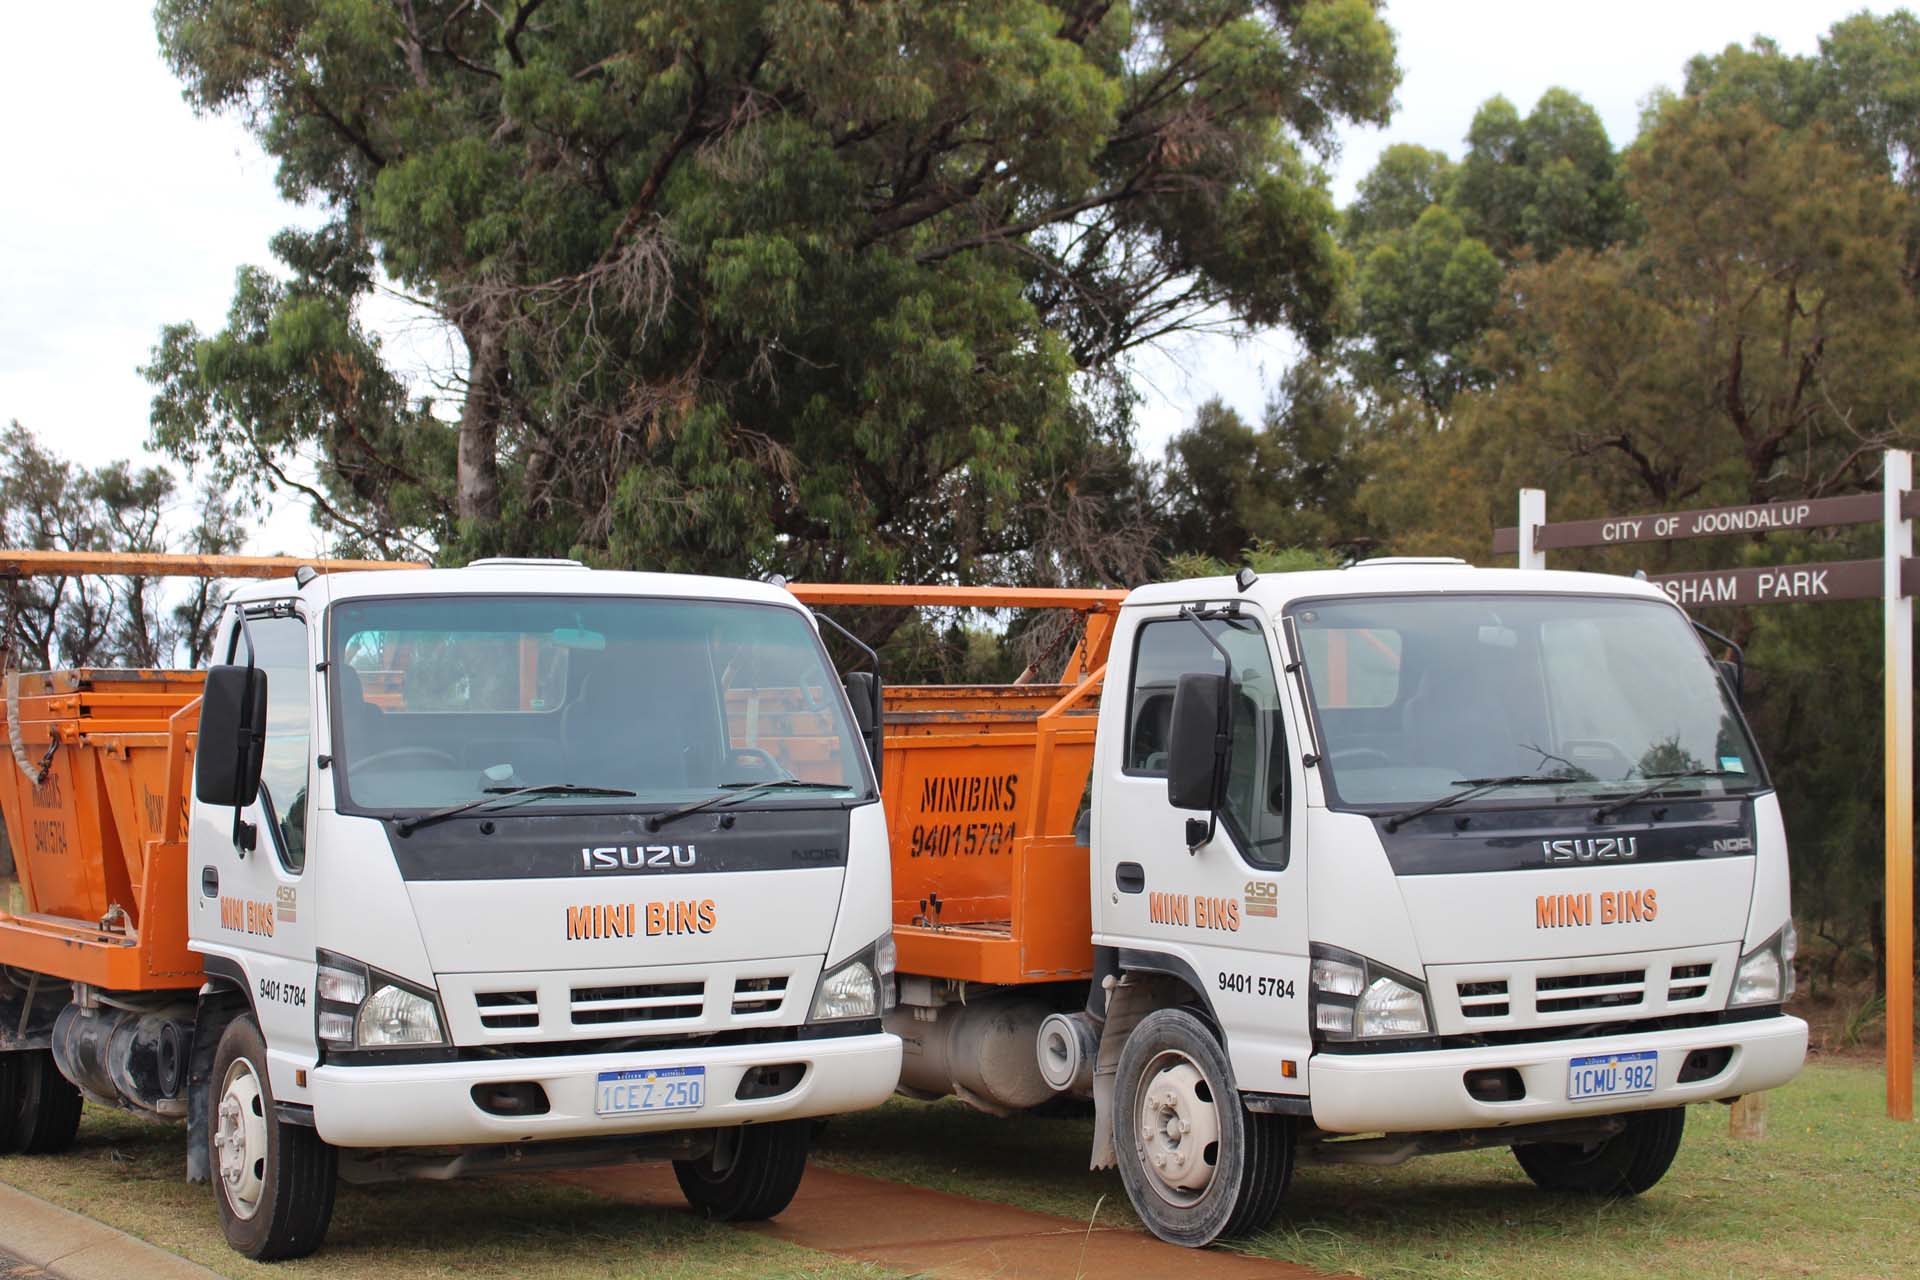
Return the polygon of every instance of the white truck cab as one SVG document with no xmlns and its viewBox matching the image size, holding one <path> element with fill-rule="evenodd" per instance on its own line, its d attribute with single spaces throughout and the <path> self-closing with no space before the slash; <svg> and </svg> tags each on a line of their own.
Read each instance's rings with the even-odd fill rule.
<svg viewBox="0 0 1920 1280">
<path fill-rule="evenodd" d="M 1808 1028 L 1781 1008 L 1793 985 L 1788 863 L 1779 803 L 1731 688 L 1680 609 L 1648 583 L 1611 576 L 1476 568 L 1448 561 L 1377 561 L 1342 570 L 1173 582 L 1132 591 L 1117 621 L 1099 716 L 1091 789 L 1091 906 L 1097 973 L 1086 1011 L 1098 1049 L 1096 1165 L 1117 1161 L 1135 1207 L 1156 1234 L 1189 1245 L 1262 1226 L 1280 1199 L 1297 1149 L 1323 1159 L 1386 1163 L 1417 1153 L 1504 1144 L 1541 1186 L 1614 1195 L 1642 1192 L 1666 1171 L 1680 1138 L 1685 1106 L 1781 1086 L 1802 1066 Z"/>
<path fill-rule="evenodd" d="M 587 570 L 567 562 L 484 562 L 465 569 L 326 575 L 259 584 L 237 593 L 208 677 L 189 830 L 190 941 L 207 968 L 194 1053 L 207 1091 L 190 1113 L 231 1241 L 255 1257 L 291 1256 L 317 1247 L 331 1211 L 334 1172 L 355 1181 L 668 1156 L 694 1206 L 730 1219 L 770 1216 L 789 1201 L 804 1166 L 811 1118 L 876 1105 L 895 1088 L 901 1044 L 879 1024 L 892 990 L 888 854 L 874 760 L 877 681 L 836 678 L 810 613 L 782 589 L 739 580 Z"/>
</svg>

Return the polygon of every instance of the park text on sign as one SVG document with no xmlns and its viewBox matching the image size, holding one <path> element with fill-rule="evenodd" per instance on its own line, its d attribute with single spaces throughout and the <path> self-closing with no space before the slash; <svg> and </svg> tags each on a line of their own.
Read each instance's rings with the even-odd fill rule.
<svg viewBox="0 0 1920 1280">
<path fill-rule="evenodd" d="M 1655 576 L 1649 579 L 1681 607 L 1778 603 L 1875 598 L 1883 592 L 1882 563 L 1877 560 L 1832 562 L 1759 568 L 1699 571 Z"/>
</svg>

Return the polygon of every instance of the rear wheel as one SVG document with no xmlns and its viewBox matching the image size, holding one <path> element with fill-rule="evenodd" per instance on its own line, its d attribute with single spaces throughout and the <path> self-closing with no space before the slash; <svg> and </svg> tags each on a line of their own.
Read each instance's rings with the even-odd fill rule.
<svg viewBox="0 0 1920 1280">
<path fill-rule="evenodd" d="M 70 1149 L 76 1137 L 82 1110 L 82 1097 L 78 1089 L 61 1074 L 50 1049 L 14 1052 L 0 1055 L 5 1064 L 0 1066 L 0 1151 L 21 1154 L 56 1154 Z"/>
<path fill-rule="evenodd" d="M 705 1217 L 723 1221 L 752 1221 L 770 1218 L 782 1212 L 791 1202 L 803 1177 L 812 1136 L 813 1121 L 804 1119 L 718 1130 L 714 1150 L 700 1159 L 673 1162 L 676 1177 L 688 1203 Z"/>
<path fill-rule="evenodd" d="M 311 1127 L 280 1122 L 269 1087 L 264 1040 L 251 1017 L 243 1016 L 230 1023 L 221 1038 L 215 1057 L 207 1129 L 215 1197 L 226 1236 L 232 1248 L 255 1260 L 270 1261 L 307 1256 L 321 1245 L 330 1222 L 336 1192 L 337 1154 Z"/>
<path fill-rule="evenodd" d="M 1589 1144 L 1551 1143 L 1520 1145 L 1511 1148 L 1520 1166 L 1539 1187 L 1551 1191 L 1613 1197 L 1637 1195 L 1651 1188 L 1665 1175 L 1677 1154 L 1684 1131 L 1685 1111 L 1684 1107 L 1632 1113 L 1624 1117 L 1625 1129 L 1603 1141 Z"/>
<path fill-rule="evenodd" d="M 1292 1118 L 1249 1112 L 1241 1103 L 1224 1050 L 1204 1021 L 1185 1009 L 1161 1009 L 1142 1019 L 1125 1041 L 1118 1066 L 1114 1101 L 1115 1149 L 1124 1186 L 1137 1213 L 1155 1235 L 1173 1244 L 1196 1247 L 1263 1228 L 1276 1212 L 1290 1180 L 1296 1148 Z"/>
</svg>

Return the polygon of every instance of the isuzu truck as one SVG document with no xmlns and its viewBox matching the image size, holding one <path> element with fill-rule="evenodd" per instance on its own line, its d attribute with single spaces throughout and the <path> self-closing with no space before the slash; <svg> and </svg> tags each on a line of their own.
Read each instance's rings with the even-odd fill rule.
<svg viewBox="0 0 1920 1280">
<path fill-rule="evenodd" d="M 1274 1213 L 1299 1157 L 1388 1164 L 1422 1153 L 1509 1146 L 1525 1175 L 1551 1191 L 1632 1196 L 1657 1184 L 1680 1146 L 1687 1104 L 1730 1100 L 1789 1081 L 1804 1061 L 1807 1026 L 1782 1010 L 1793 989 L 1794 935 L 1780 804 L 1738 705 L 1738 666 L 1716 660 L 1684 612 L 1646 582 L 1595 574 L 1474 568 L 1454 560 L 1374 560 L 1344 570 L 1183 580 L 1124 593 L 797 587 L 813 604 L 1073 609 L 1083 629 L 1059 683 L 888 689 L 884 713 L 899 1001 L 885 1021 L 904 1041 L 902 1088 L 1009 1115 L 1066 1095 L 1093 1100 L 1093 1167 L 1116 1166 L 1138 1216 L 1162 1239 L 1193 1246 L 1260 1229 Z"/>
<path fill-rule="evenodd" d="M 786 1206 L 805 1167 L 812 1117 L 876 1105 L 895 1090 L 902 1045 L 880 1022 L 893 985 L 888 852 L 877 784 L 878 681 L 870 671 L 836 677 L 810 612 L 777 587 L 735 580 L 586 570 L 570 562 L 492 562 L 447 571 L 301 573 L 238 590 L 206 672 L 74 670 L 13 678 L 0 800 L 19 877 L 16 901 L 0 901 L 0 1151 L 55 1152 L 73 1141 L 82 1098 L 186 1123 L 189 1177 L 210 1178 L 228 1241 L 252 1258 L 294 1258 L 322 1243 L 339 1177 L 358 1182 L 666 1156 L 693 1206 L 721 1219 L 765 1218 Z"/>
</svg>

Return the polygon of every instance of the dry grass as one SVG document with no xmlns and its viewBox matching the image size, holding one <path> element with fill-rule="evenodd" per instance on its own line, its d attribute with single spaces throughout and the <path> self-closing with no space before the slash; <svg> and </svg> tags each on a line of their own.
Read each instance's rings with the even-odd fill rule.
<svg viewBox="0 0 1920 1280">
<path fill-rule="evenodd" d="M 249 1262 L 227 1247 L 208 1188 L 184 1182 L 184 1130 L 89 1107 L 75 1151 L 60 1158 L 0 1158 L 0 1180 L 234 1277 L 379 1277 L 385 1280 L 520 1278 L 527 1280 L 634 1277 L 688 1280 L 738 1276 L 803 1277 L 826 1280 L 880 1275 L 872 1269 L 700 1220 L 682 1211 L 620 1204 L 548 1180 L 518 1176 L 357 1188 L 342 1185 L 326 1247 L 314 1258 L 269 1267 Z"/>
</svg>

